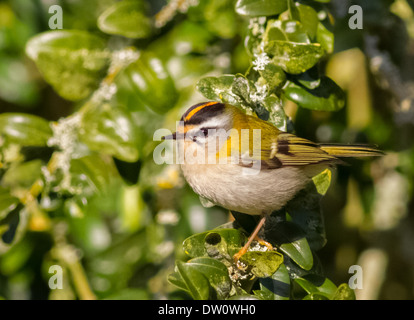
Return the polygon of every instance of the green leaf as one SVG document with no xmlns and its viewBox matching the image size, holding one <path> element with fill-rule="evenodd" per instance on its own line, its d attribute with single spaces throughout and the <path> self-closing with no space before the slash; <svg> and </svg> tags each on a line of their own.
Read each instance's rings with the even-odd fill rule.
<svg viewBox="0 0 414 320">
<path fill-rule="evenodd" d="M 20 216 L 23 208 L 24 208 L 23 204 L 19 203 L 18 202 L 17 206 L 12 206 L 10 211 L 8 213 L 0 222 L 0 231 L 1 239 L 4 244 L 9 245 L 17 241 L 16 238 L 18 238 L 18 229 L 20 222 L 21 218 Z M 0 244 L 1 247 L 1 241 Z"/>
<path fill-rule="evenodd" d="M 200 257 L 189 260 L 186 264 L 194 268 L 198 271 L 205 275 L 209 281 L 210 284 L 215 290 L 219 299 L 223 299 L 227 298 L 230 292 L 232 286 L 227 267 L 219 261 L 208 257 Z"/>
<path fill-rule="evenodd" d="M 283 262 L 283 255 L 277 252 L 273 251 L 264 251 L 266 252 L 258 251 L 248 251 L 240 258 L 240 262 L 246 265 L 249 270 L 250 270 L 252 274 L 259 278 L 264 278 L 271 277 L 276 271 Z"/>
<path fill-rule="evenodd" d="M 324 54 L 323 48 L 318 44 L 300 43 L 278 40 L 272 40 L 265 44 L 264 51 L 268 54 L 273 57 L 273 62 L 287 72 L 293 74 L 299 74 L 313 67 L 320 59 Z"/>
<path fill-rule="evenodd" d="M 21 145 L 28 146 L 46 146 L 48 140 L 52 135 L 52 131 L 49 125 L 48 121 L 37 116 L 20 113 L 4 113 L 0 115 L 0 129 L 1 135 L 11 142 Z"/>
<path fill-rule="evenodd" d="M 354 300 L 356 299 L 354 291 L 350 288 L 348 284 L 344 283 L 340 285 L 339 286 L 331 299 L 334 300 Z"/>
<path fill-rule="evenodd" d="M 298 265 L 305 270 L 310 270 L 313 265 L 313 255 L 306 238 L 300 238 L 300 239 L 287 243 L 280 245 L 280 250 L 287 255 Z"/>
<path fill-rule="evenodd" d="M 231 88 L 235 77 L 234 75 L 225 75 L 218 77 L 206 77 L 199 80 L 197 84 L 197 89 L 202 95 L 208 99 L 218 101 L 218 100 L 232 104 L 236 104 L 237 100 L 231 92 Z"/>
<path fill-rule="evenodd" d="M 283 86 L 286 81 L 286 75 L 284 71 L 278 66 L 272 63 L 268 63 L 264 68 L 264 70 L 260 70 L 258 71 L 260 75 L 263 79 L 265 79 L 270 91 L 272 91 Z"/>
<path fill-rule="evenodd" d="M 312 179 L 319 194 L 324 195 L 325 195 L 329 187 L 331 182 L 331 178 L 332 174 L 330 169 L 325 169 L 325 170 L 321 172 L 321 173 L 313 177 Z"/>
<path fill-rule="evenodd" d="M 85 31 L 75 30 L 61 30 L 57 31 L 49 31 L 41 33 L 30 39 L 26 46 L 26 53 L 35 63 L 46 81 L 64 98 L 73 101 L 81 100 L 89 96 L 94 90 L 98 88 L 101 78 L 106 74 L 106 70 L 110 62 L 110 55 L 106 50 L 106 43 L 99 37 Z"/>
<path fill-rule="evenodd" d="M 241 15 L 250 16 L 268 16 L 275 15 L 287 10 L 287 4 L 286 0 L 238 0 L 236 4 L 236 12 Z"/>
<path fill-rule="evenodd" d="M 125 288 L 118 292 L 112 294 L 104 298 L 106 299 L 103 300 L 146 300 L 150 299 L 150 296 L 147 290 L 138 288 Z"/>
<path fill-rule="evenodd" d="M 334 49 L 334 35 L 321 21 L 317 26 L 317 40 L 325 50 L 328 53 L 332 53 Z"/>
<path fill-rule="evenodd" d="M 177 270 L 187 289 L 187 290 L 195 300 L 207 300 L 210 295 L 210 285 L 208 280 L 206 276 L 205 276 L 199 271 L 195 268 L 189 264 L 177 260 L 176 264 Z"/>
<path fill-rule="evenodd" d="M 34 182 L 41 177 L 41 168 L 43 164 L 41 160 L 31 160 L 33 161 L 21 162 L 22 163 L 16 162 L 12 163 L 10 167 L 5 173 L 2 178 L 2 185 L 11 189 L 19 188 L 30 189 Z"/>
<path fill-rule="evenodd" d="M 99 151 L 114 156 L 121 160 L 132 162 L 138 160 L 137 137 L 133 121 L 131 115 L 127 110 L 120 106 L 115 107 L 107 103 L 90 109 L 83 114 L 82 121 L 82 130 L 80 135 L 80 139 L 89 146 L 90 150 Z"/>
<path fill-rule="evenodd" d="M 9 190 L 8 190 L 4 188 L 0 187 L 0 220 L 1 220 L 7 216 L 7 214 L 16 208 L 19 202 L 19 199 L 11 195 Z"/>
<path fill-rule="evenodd" d="M 180 289 L 186 291 L 188 291 L 187 285 L 186 285 L 179 272 L 177 271 L 176 271 L 169 275 L 168 275 L 167 281 L 169 282 Z"/>
<path fill-rule="evenodd" d="M 270 42 L 278 40 L 283 41 L 288 41 L 296 43 L 310 44 L 310 40 L 308 36 L 304 30 L 300 22 L 296 20 L 270 20 L 267 25 L 264 37 L 265 44 Z"/>
<path fill-rule="evenodd" d="M 313 256 L 311 250 L 307 241 L 305 232 L 300 226 L 293 222 L 289 221 L 280 221 L 280 213 L 275 212 L 267 218 L 264 233 L 265 240 L 275 245 L 285 254 L 290 258 L 300 267 L 306 270 L 310 270 L 313 265 Z"/>
<path fill-rule="evenodd" d="M 320 203 L 322 195 L 317 190 L 315 183 L 310 183 L 305 189 L 301 191 L 287 204 L 286 209 L 290 217 L 292 222 L 299 226 L 304 232 L 309 245 L 312 250 L 320 250 L 326 243 L 326 238 L 324 221 Z M 324 189 L 321 184 L 320 190 Z M 328 177 L 323 176 L 327 179 Z"/>
<path fill-rule="evenodd" d="M 289 19 L 292 20 L 299 20 L 300 18 L 299 12 L 297 7 L 296 6 L 294 1 L 292 0 L 287 0 L 288 10 Z"/>
<path fill-rule="evenodd" d="M 320 84 L 321 80 L 318 69 L 316 66 L 305 72 L 295 76 L 295 80 L 300 83 L 300 85 L 304 86 L 306 88 L 311 90 L 317 88 Z"/>
<path fill-rule="evenodd" d="M 309 294 L 304 297 L 303 300 L 329 300 L 325 295 L 318 293 L 311 293 L 313 294 Z"/>
<path fill-rule="evenodd" d="M 270 277 L 264 278 L 259 279 L 260 285 L 260 290 L 255 291 L 255 294 L 261 297 L 266 300 L 289 300 L 291 287 L 290 283 L 290 279 L 288 271 L 285 265 L 281 264 L 277 271 Z"/>
<path fill-rule="evenodd" d="M 300 4 L 297 8 L 299 12 L 300 21 L 303 27 L 305 32 L 308 34 L 311 39 L 315 39 L 319 22 L 318 16 L 316 11 L 310 6 L 302 4 Z"/>
<path fill-rule="evenodd" d="M 256 88 L 254 83 L 241 74 L 236 74 L 231 88 L 231 92 L 238 97 L 239 101 L 241 101 L 241 104 L 249 105 L 251 101 L 250 96 L 252 94 L 256 91 Z"/>
<path fill-rule="evenodd" d="M 142 54 L 138 60 L 128 66 L 125 71 L 133 87 L 136 94 L 140 101 L 154 111 L 160 114 L 162 114 L 171 109 L 177 101 L 179 96 L 173 81 L 164 65 L 163 65 L 162 61 L 149 52 L 147 52 Z"/>
<path fill-rule="evenodd" d="M 71 180 L 71 184 L 82 190 L 81 196 L 87 196 L 93 194 L 97 192 L 102 192 L 106 191 L 110 181 L 111 176 L 114 172 L 112 166 L 104 160 L 97 154 L 87 156 L 77 159 L 72 159 L 70 167 Z"/>
<path fill-rule="evenodd" d="M 337 287 L 327 278 L 311 275 L 297 278 L 293 280 L 298 283 L 308 294 L 317 294 L 325 297 L 331 299 L 337 291 Z"/>
<path fill-rule="evenodd" d="M 151 35 L 152 29 L 152 22 L 150 18 L 145 15 L 145 3 L 141 1 L 122 1 L 114 4 L 107 9 L 99 16 L 97 24 L 100 30 L 108 34 L 119 35 L 129 38 L 145 38 Z"/>
<path fill-rule="evenodd" d="M 197 234 L 189 237 L 183 243 L 183 249 L 186 254 L 193 258 L 203 256 L 216 254 L 217 255 L 227 255 L 231 257 L 239 251 L 246 237 L 237 229 L 226 229 L 217 229 Z"/>
<path fill-rule="evenodd" d="M 325 76 L 321 78 L 320 85 L 316 88 L 311 90 L 301 86 L 292 82 L 286 87 L 285 92 L 286 97 L 296 103 L 303 108 L 320 111 L 337 111 L 343 108 L 345 104 L 345 95 L 341 88 L 332 80 Z"/>
<path fill-rule="evenodd" d="M 35 250 L 36 243 L 33 242 L 33 239 L 28 238 L 24 238 L 22 241 L 12 246 L 4 255 L 3 253 L 0 262 L 0 271 L 3 276 L 12 276 L 22 270 L 27 264 L 30 258 Z"/>
<path fill-rule="evenodd" d="M 263 105 L 265 109 L 269 111 L 269 118 L 268 120 L 272 123 L 279 129 L 283 131 L 286 131 L 287 123 L 287 117 L 281 104 L 279 98 L 273 94 L 264 99 L 263 101 Z"/>
<path fill-rule="evenodd" d="M 249 301 L 247 300 L 260 300 L 257 296 L 253 295 L 243 294 L 245 295 L 237 295 L 233 296 L 226 300 L 241 300 L 241 301 L 245 300 Z"/>
</svg>

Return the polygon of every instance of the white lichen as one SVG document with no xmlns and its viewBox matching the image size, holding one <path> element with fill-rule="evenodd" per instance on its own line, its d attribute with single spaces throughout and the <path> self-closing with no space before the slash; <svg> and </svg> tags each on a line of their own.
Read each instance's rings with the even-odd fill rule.
<svg viewBox="0 0 414 320">
<path fill-rule="evenodd" d="M 271 61 L 270 57 L 264 52 L 263 52 L 259 54 L 255 53 L 254 55 L 255 59 L 252 61 L 253 67 L 253 69 L 257 71 L 261 71 L 265 69 L 266 65 L 270 63 Z"/>
<path fill-rule="evenodd" d="M 265 26 L 266 18 L 267 17 L 256 17 L 250 19 L 249 22 L 248 28 L 249 28 L 254 36 L 258 36 L 259 37 L 264 33 L 265 29 L 264 24 Z"/>
<path fill-rule="evenodd" d="M 58 122 L 52 123 L 51 127 L 54 135 L 46 142 L 49 147 L 57 147 L 58 151 L 55 152 L 56 168 L 62 171 L 63 177 L 59 185 L 62 190 L 65 190 L 73 194 L 77 194 L 81 193 L 81 189 L 72 186 L 71 181 L 70 164 L 72 158 L 76 157 L 78 141 L 78 133 L 81 121 L 81 117 L 79 113 L 76 113 L 69 117 L 60 119 Z M 42 169 L 42 171 L 45 181 L 51 181 L 50 175 L 45 172 L 49 170 Z"/>
</svg>

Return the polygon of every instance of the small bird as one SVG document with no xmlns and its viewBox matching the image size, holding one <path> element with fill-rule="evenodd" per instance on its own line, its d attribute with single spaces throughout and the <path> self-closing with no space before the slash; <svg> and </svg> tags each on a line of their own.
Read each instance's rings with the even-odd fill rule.
<svg viewBox="0 0 414 320">
<path fill-rule="evenodd" d="M 211 101 L 194 105 L 185 112 L 175 133 L 163 138 L 177 140 L 178 150 L 183 150 L 180 162 L 183 175 L 196 194 L 214 204 L 230 210 L 252 215 L 261 215 L 260 221 L 245 245 L 233 258 L 237 261 L 246 252 L 265 222 L 267 216 L 280 209 L 311 181 L 312 177 L 331 166 L 343 163 L 340 157 L 352 157 L 381 156 L 382 152 L 370 146 L 358 145 L 319 144 L 280 130 L 270 123 L 252 115 L 248 115 L 236 107 L 229 104 Z"/>
</svg>

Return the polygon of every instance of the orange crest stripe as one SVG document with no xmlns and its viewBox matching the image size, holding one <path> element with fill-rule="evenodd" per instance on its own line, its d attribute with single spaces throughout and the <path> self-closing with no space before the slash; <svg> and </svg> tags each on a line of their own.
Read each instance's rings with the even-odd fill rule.
<svg viewBox="0 0 414 320">
<path fill-rule="evenodd" d="M 193 116 L 202 109 L 208 106 L 210 106 L 218 103 L 213 101 L 201 105 L 197 107 L 190 112 L 189 113 L 185 118 L 184 120 L 187 121 L 191 119 L 192 117 Z"/>
</svg>

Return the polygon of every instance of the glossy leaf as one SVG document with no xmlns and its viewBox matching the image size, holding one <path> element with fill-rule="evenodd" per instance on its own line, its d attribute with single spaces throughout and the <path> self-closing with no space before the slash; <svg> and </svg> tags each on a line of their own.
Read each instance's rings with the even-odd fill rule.
<svg viewBox="0 0 414 320">
<path fill-rule="evenodd" d="M 0 115 L 0 129 L 1 135 L 7 139 L 10 142 L 25 146 L 46 146 L 48 140 L 52 135 L 52 131 L 49 125 L 48 121 L 37 116 L 19 113 L 4 113 Z"/>
<path fill-rule="evenodd" d="M 348 284 L 344 283 L 340 285 L 339 286 L 331 299 L 334 300 L 354 300 L 356 299 L 354 291 L 350 288 Z"/>
<path fill-rule="evenodd" d="M 321 295 L 329 299 L 332 299 L 334 295 L 337 291 L 337 287 L 327 278 L 322 277 L 318 276 L 308 276 L 304 277 L 300 277 L 293 280 L 298 283 L 308 294 L 315 294 Z"/>
<path fill-rule="evenodd" d="M 320 75 L 317 67 L 315 66 L 305 72 L 295 76 L 294 78 L 298 83 L 306 88 L 311 90 L 316 88 L 320 85 L 321 81 Z"/>
<path fill-rule="evenodd" d="M 132 85 L 137 96 L 142 103 L 154 111 L 161 114 L 166 112 L 174 106 L 178 98 L 178 94 L 173 81 L 161 60 L 150 53 L 143 53 L 139 59 L 127 67 L 125 71 Z"/>
<path fill-rule="evenodd" d="M 215 290 L 219 299 L 225 299 L 229 295 L 231 288 L 231 281 L 229 277 L 228 269 L 224 264 L 217 260 L 207 257 L 200 257 L 189 260 L 186 264 L 194 268 L 206 276 L 210 284 Z"/>
<path fill-rule="evenodd" d="M 311 39 L 315 39 L 319 22 L 318 16 L 316 11 L 310 6 L 302 4 L 298 4 L 297 8 L 299 12 L 300 21 L 303 27 L 305 32 L 308 34 Z"/>
<path fill-rule="evenodd" d="M 195 268 L 190 265 L 180 261 L 177 261 L 176 266 L 179 274 L 188 291 L 195 300 L 207 300 L 210 295 L 210 285 L 207 277 L 200 272 Z"/>
<path fill-rule="evenodd" d="M 62 30 L 57 31 L 49 31 L 41 33 L 30 39 L 26 46 L 26 53 L 36 64 L 45 79 L 63 98 L 74 101 L 83 99 L 89 96 L 99 85 L 101 79 L 105 74 L 110 61 L 110 55 L 106 50 L 105 42 L 99 37 L 85 31 L 75 30 Z"/>
<path fill-rule="evenodd" d="M 264 278 L 259 279 L 260 283 L 260 290 L 256 291 L 255 294 L 261 297 L 266 300 L 289 300 L 291 287 L 289 274 L 285 265 L 281 264 L 277 271 L 270 277 Z"/>
<path fill-rule="evenodd" d="M 273 62 L 287 72 L 293 74 L 299 74 L 313 67 L 320 59 L 324 54 L 324 50 L 319 44 L 297 43 L 280 40 L 272 40 L 265 45 L 264 50 L 266 53 L 273 57 Z"/>
<path fill-rule="evenodd" d="M 287 4 L 286 0 L 238 0 L 236 4 L 236 12 L 241 15 L 250 16 L 268 16 L 275 15 L 287 10 Z"/>
<path fill-rule="evenodd" d="M 326 169 L 319 174 L 313 177 L 312 179 L 319 194 L 324 195 L 325 195 L 330 185 L 331 181 L 332 174 L 330 169 Z"/>
<path fill-rule="evenodd" d="M 247 266 L 248 270 L 254 275 L 259 278 L 264 278 L 271 277 L 276 271 L 283 262 L 283 255 L 277 252 L 273 251 L 264 251 L 266 252 L 258 251 L 249 251 L 243 255 L 240 259 L 241 263 Z"/>
<path fill-rule="evenodd" d="M 329 300 L 325 295 L 318 293 L 314 292 L 316 293 L 312 293 L 307 295 L 302 299 L 305 300 Z"/>
<path fill-rule="evenodd" d="M 305 239 L 306 234 L 299 225 L 290 221 L 281 220 L 280 215 L 276 212 L 267 218 L 264 230 L 264 239 L 275 245 L 298 265 L 303 269 L 310 270 L 313 265 L 313 256 L 306 238 Z"/>
<path fill-rule="evenodd" d="M 297 7 L 295 4 L 294 0 L 287 0 L 288 11 L 287 9 L 289 19 L 292 20 L 299 20 L 300 18 L 299 12 Z"/>
<path fill-rule="evenodd" d="M 306 238 L 301 238 L 292 242 L 283 244 L 279 247 L 281 251 L 287 255 L 297 264 L 302 268 L 306 270 L 310 270 L 313 265 L 313 255 Z"/>
<path fill-rule="evenodd" d="M 138 160 L 137 137 L 132 118 L 129 112 L 120 106 L 113 106 L 109 104 L 104 104 L 96 108 L 91 109 L 83 114 L 82 123 L 82 131 L 80 137 L 82 141 L 88 145 L 91 150 L 100 151 L 116 157 L 121 160 L 132 162 Z"/>
<path fill-rule="evenodd" d="M 103 12 L 99 17 L 97 23 L 100 30 L 108 34 L 119 35 L 129 38 L 144 38 L 150 36 L 152 29 L 152 23 L 150 18 L 145 15 L 145 3 L 141 1 L 127 1 L 117 2 Z"/>
<path fill-rule="evenodd" d="M 295 20 L 286 20 L 282 21 L 280 20 L 270 20 L 267 25 L 265 33 L 264 38 L 265 43 L 270 43 L 268 42 L 278 40 L 306 44 L 310 44 L 310 40 L 309 37 L 304 30 L 300 22 Z"/>
<path fill-rule="evenodd" d="M 299 226 L 304 232 L 309 245 L 312 250 L 320 250 L 326 243 L 326 235 L 323 215 L 320 203 L 322 197 L 314 183 L 310 183 L 305 189 L 300 192 L 287 204 L 286 209 L 290 217 L 292 222 Z M 327 180 L 329 180 L 329 176 L 321 175 L 321 181 L 316 181 L 321 192 L 327 187 Z"/>
<path fill-rule="evenodd" d="M 108 163 L 103 160 L 100 156 L 95 154 L 87 156 L 77 159 L 72 159 L 70 167 L 71 179 L 72 179 L 71 184 L 77 187 L 82 189 L 82 196 L 87 196 L 93 194 L 97 192 L 103 192 L 109 184 L 111 175 L 113 173 L 112 169 Z"/>
<path fill-rule="evenodd" d="M 291 82 L 285 90 L 286 97 L 304 108 L 320 111 L 337 111 L 343 108 L 345 104 L 345 95 L 341 88 L 332 80 L 327 77 L 322 77 L 320 84 L 317 88 L 311 90 Z"/>
<path fill-rule="evenodd" d="M 317 27 L 317 41 L 320 43 L 327 53 L 332 53 L 334 50 L 334 34 L 321 22 L 320 22 Z"/>
</svg>

